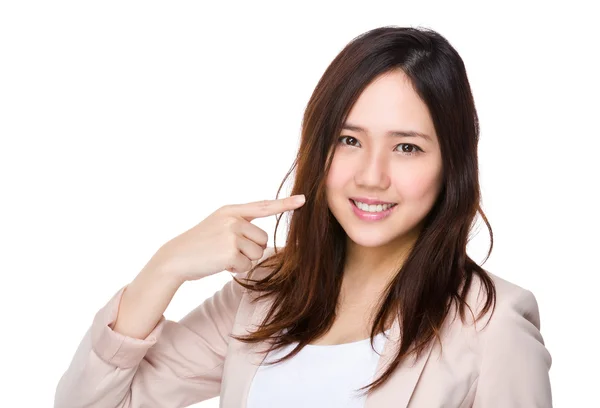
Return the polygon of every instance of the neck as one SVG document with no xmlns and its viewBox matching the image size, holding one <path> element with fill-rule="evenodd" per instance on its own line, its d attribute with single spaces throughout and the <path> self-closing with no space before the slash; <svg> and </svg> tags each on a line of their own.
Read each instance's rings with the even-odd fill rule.
<svg viewBox="0 0 600 408">
<path fill-rule="evenodd" d="M 408 234 L 392 241 L 383 246 L 373 247 L 367 247 L 361 246 L 348 239 L 346 256 L 339 300 L 340 311 L 369 311 L 369 325 L 373 323 L 375 311 L 381 306 L 380 302 L 385 298 L 388 288 L 407 258 L 416 241 L 418 234 Z M 385 329 L 389 329 L 396 316 L 393 312 L 386 317 Z"/>
</svg>

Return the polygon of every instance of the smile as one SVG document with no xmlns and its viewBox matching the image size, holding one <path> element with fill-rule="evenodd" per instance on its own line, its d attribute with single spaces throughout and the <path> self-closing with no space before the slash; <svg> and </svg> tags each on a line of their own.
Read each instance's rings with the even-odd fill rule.
<svg viewBox="0 0 600 408">
<path fill-rule="evenodd" d="M 366 212 L 371 212 L 371 213 L 384 211 L 396 205 L 395 203 L 381 204 L 371 204 L 371 205 L 351 199 L 352 202 L 360 209 Z"/>
<path fill-rule="evenodd" d="M 391 214 L 397 206 L 397 203 L 382 204 L 374 205 L 368 205 L 364 203 L 357 202 L 351 199 L 349 199 L 352 208 L 355 215 L 360 219 L 366 221 L 376 221 L 385 218 Z"/>
</svg>

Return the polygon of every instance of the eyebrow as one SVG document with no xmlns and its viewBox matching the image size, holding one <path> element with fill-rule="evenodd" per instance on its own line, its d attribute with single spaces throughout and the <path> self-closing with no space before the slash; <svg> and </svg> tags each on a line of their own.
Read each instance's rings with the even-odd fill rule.
<svg viewBox="0 0 600 408">
<path fill-rule="evenodd" d="M 392 137 L 419 137 L 431 142 L 432 138 L 428 135 L 424 133 L 419 132 L 410 130 L 394 130 L 386 132 L 386 135 Z M 347 122 L 342 125 L 342 129 L 359 132 L 367 133 L 365 129 L 359 126 Z"/>
</svg>

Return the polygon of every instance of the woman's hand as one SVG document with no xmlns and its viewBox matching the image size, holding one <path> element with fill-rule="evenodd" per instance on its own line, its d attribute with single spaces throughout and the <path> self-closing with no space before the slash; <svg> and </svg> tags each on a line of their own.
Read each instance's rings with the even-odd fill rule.
<svg viewBox="0 0 600 408">
<path fill-rule="evenodd" d="M 299 208 L 304 204 L 306 197 L 303 194 L 275 200 L 265 200 L 242 204 L 227 205 L 218 209 L 194 227 L 169 241 L 162 246 L 148 263 L 147 267 L 158 268 L 164 273 L 181 282 L 196 280 L 225 270 L 236 273 L 250 270 L 253 266 L 253 261 L 257 261 L 262 257 L 268 241 L 268 234 L 264 231 L 250 222 L 254 219 L 269 216 Z"/>
</svg>

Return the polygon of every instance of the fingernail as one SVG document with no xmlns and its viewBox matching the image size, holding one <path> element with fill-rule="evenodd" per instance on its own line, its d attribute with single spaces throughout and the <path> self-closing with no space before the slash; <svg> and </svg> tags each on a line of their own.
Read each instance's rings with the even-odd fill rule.
<svg viewBox="0 0 600 408">
<path fill-rule="evenodd" d="M 299 194 L 301 195 L 295 195 L 294 197 L 294 201 L 298 204 L 302 204 L 304 203 L 306 199 L 304 194 Z"/>
</svg>

